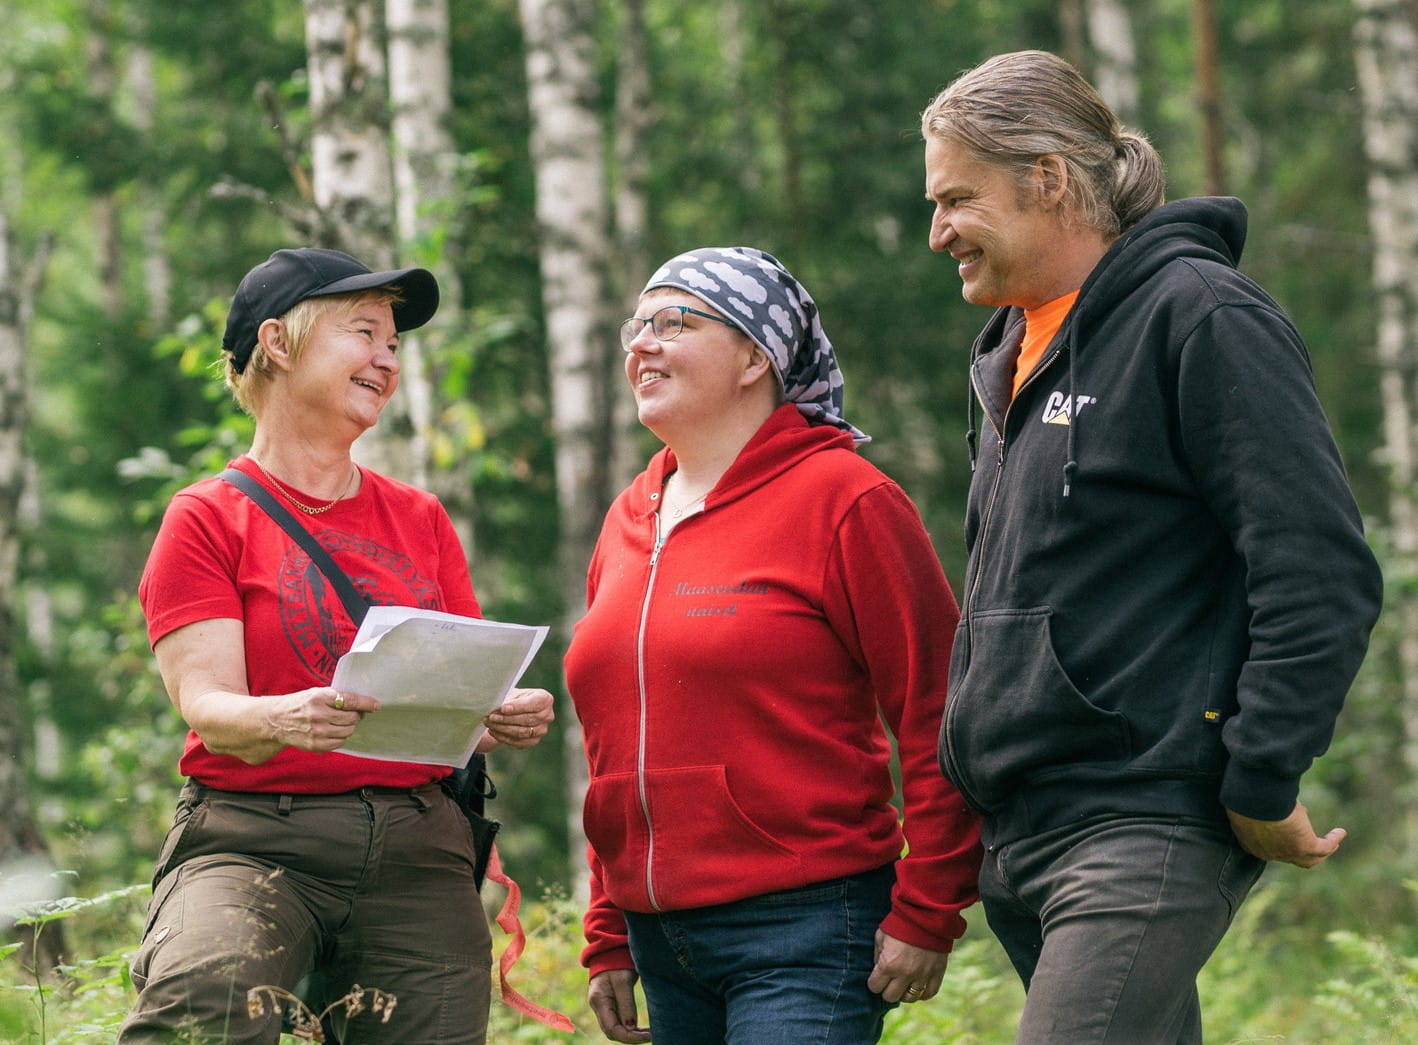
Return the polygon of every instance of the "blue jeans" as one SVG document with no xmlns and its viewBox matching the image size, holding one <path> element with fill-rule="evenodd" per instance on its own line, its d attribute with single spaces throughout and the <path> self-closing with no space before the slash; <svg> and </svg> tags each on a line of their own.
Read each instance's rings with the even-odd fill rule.
<svg viewBox="0 0 1418 1045">
<path fill-rule="evenodd" d="M 865 1045 L 879 1040 L 885 1015 L 892 1006 L 866 988 L 874 962 L 875 933 L 888 912 L 895 875 L 893 864 L 878 870 L 716 906 L 661 914 L 627 913 L 629 944 L 645 995 L 655 1045 Z"/>
<path fill-rule="evenodd" d="M 1203 1040 L 1196 977 L 1229 926 L 1240 905 L 1261 874 L 1265 863 L 1247 854 L 1224 828 L 1163 820 L 1123 819 L 1056 831 L 988 849 L 979 882 L 986 916 L 1024 983 L 1027 995 L 1016 1043 L 1196 1045 Z"/>
</svg>

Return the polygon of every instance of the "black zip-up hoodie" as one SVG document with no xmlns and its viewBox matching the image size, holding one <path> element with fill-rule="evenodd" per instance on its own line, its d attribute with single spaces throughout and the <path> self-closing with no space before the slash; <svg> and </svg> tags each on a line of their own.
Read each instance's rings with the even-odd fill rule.
<svg viewBox="0 0 1418 1045">
<path fill-rule="evenodd" d="M 1245 239 L 1246 211 L 1234 198 L 1201 198 L 1164 204 L 1118 240 L 1094 269 L 1054 341 L 1012 403 L 1009 394 L 1024 323 L 1019 309 L 999 309 L 977 340 L 971 357 L 972 479 L 966 526 L 969 561 L 938 754 L 943 770 L 971 804 L 986 813 L 986 841 L 993 844 L 1091 819 L 1124 815 L 1175 816 L 1224 823 L 1224 807 L 1257 819 L 1282 820 L 1295 806 L 1301 775 L 1328 746 L 1344 697 L 1362 660 L 1381 601 L 1381 579 L 1315 389 L 1305 345 L 1278 305 L 1235 268 Z M 975 450 L 975 398 L 982 418 Z"/>
</svg>

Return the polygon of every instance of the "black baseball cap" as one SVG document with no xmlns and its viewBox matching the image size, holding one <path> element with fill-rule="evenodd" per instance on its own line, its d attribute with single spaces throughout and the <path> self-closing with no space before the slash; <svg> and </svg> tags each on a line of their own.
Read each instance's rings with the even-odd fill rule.
<svg viewBox="0 0 1418 1045">
<path fill-rule="evenodd" d="M 244 276 L 233 297 L 221 346 L 232 353 L 232 364 L 238 373 L 244 371 L 257 342 L 258 329 L 266 319 L 279 318 L 300 302 L 313 297 L 337 295 L 389 286 L 397 287 L 403 301 L 393 305 L 394 324 L 399 332 L 419 328 L 435 314 L 439 301 L 438 283 L 432 273 L 422 267 L 375 272 L 350 255 L 334 250 L 308 247 L 278 250 Z"/>
</svg>

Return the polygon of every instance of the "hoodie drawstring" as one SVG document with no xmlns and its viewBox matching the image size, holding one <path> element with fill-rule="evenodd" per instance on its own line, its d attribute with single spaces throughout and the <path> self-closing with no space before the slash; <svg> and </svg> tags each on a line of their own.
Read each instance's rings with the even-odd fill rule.
<svg viewBox="0 0 1418 1045">
<path fill-rule="evenodd" d="M 1077 323 L 1070 324 L 1069 335 L 1063 348 L 1068 354 L 1068 398 L 1070 416 L 1066 441 L 1066 461 L 1063 467 L 1063 480 L 1062 497 L 1067 499 L 1070 495 L 1072 482 L 1077 470 L 1075 447 L 1075 433 L 1081 411 L 1079 411 L 1075 385 L 1075 361 L 1076 353 L 1075 334 Z"/>
<path fill-rule="evenodd" d="M 976 402 L 973 385 L 973 380 L 967 380 L 966 394 L 967 398 L 967 431 L 966 436 L 970 469 L 972 473 L 975 472 L 977 459 L 977 443 Z"/>
</svg>

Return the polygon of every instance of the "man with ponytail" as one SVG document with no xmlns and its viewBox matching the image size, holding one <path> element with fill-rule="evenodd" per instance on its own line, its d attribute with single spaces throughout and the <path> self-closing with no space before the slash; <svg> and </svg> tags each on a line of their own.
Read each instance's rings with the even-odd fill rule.
<svg viewBox="0 0 1418 1045">
<path fill-rule="evenodd" d="M 963 74 L 931 101 L 922 118 L 931 249 L 955 258 L 966 301 L 996 308 L 972 349 L 969 439 L 973 471 L 966 526 L 969 560 L 938 750 L 942 771 L 983 818 L 981 893 L 987 917 L 1027 987 L 1018 1043 L 1194 1043 L 1202 1040 L 1196 977 L 1269 860 L 1312 868 L 1337 851 L 1345 830 L 1316 831 L 1299 796 L 1301 776 L 1326 748 L 1381 604 L 1381 581 L 1299 335 L 1278 304 L 1238 270 L 1247 212 L 1235 198 L 1164 201 L 1163 162 L 1143 136 L 1124 127 L 1091 85 L 1058 56 L 1032 51 L 1000 55 Z"/>
</svg>

